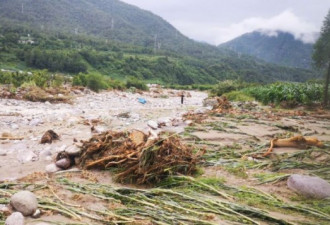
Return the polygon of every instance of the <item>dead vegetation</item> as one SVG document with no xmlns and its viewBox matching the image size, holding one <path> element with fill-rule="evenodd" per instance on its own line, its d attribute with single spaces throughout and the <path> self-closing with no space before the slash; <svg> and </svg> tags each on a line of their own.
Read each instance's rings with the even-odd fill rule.
<svg viewBox="0 0 330 225">
<path fill-rule="evenodd" d="M 197 166 L 201 153 L 194 154 L 192 148 L 183 144 L 177 135 L 164 135 L 155 139 L 148 139 L 148 136 L 140 131 L 135 130 L 131 132 L 120 132 L 108 131 L 94 136 L 88 141 L 83 142 L 82 153 L 80 159 L 80 166 L 86 169 L 96 168 L 105 169 L 114 167 L 118 169 L 116 176 L 117 180 L 121 182 L 125 182 L 141 184 L 149 184 L 156 183 L 171 175 L 183 174 L 190 175 L 196 172 Z"/>
<path fill-rule="evenodd" d="M 208 118 L 208 115 L 203 113 L 199 113 L 189 112 L 187 114 L 186 112 L 183 116 L 184 121 L 188 121 L 189 120 L 193 122 L 193 123 L 197 123 L 199 124 L 201 123 Z"/>
<path fill-rule="evenodd" d="M 17 88 L 16 90 L 11 90 L 7 87 L 5 86 L 1 86 L 0 89 L 0 98 L 14 99 L 21 100 L 25 100 L 35 102 L 39 102 L 62 103 L 71 103 L 72 99 L 72 98 L 71 94 L 70 96 L 71 88 L 67 87 L 66 88 L 60 87 L 56 88 L 52 87 L 48 88 L 41 88 L 36 86 L 24 87 Z"/>
<path fill-rule="evenodd" d="M 230 112 L 231 108 L 232 110 L 232 106 L 231 104 L 225 96 L 220 97 L 216 98 L 217 102 L 217 103 L 214 107 L 213 105 L 213 110 L 211 110 L 215 113 L 226 113 Z"/>
</svg>

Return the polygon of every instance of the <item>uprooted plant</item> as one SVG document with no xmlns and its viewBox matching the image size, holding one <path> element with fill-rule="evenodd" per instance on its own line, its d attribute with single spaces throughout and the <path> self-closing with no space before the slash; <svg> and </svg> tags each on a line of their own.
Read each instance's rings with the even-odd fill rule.
<svg viewBox="0 0 330 225">
<path fill-rule="evenodd" d="M 123 182 L 136 182 L 137 184 L 156 183 L 167 177 L 168 175 L 179 174 L 192 175 L 197 169 L 197 164 L 203 152 L 193 153 L 193 148 L 183 144 L 178 136 L 174 134 L 154 139 L 148 139 L 148 136 L 140 131 L 135 130 L 131 132 L 120 132 L 108 131 L 92 137 L 89 141 L 84 141 L 82 148 L 82 153 L 80 159 L 80 166 L 86 169 L 97 168 L 105 169 L 112 168 L 117 168 L 119 172 L 116 176 L 118 181 Z"/>
</svg>

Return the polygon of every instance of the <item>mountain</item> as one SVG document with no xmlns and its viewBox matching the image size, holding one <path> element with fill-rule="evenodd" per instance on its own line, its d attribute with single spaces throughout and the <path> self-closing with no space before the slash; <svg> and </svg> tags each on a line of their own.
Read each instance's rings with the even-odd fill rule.
<svg viewBox="0 0 330 225">
<path fill-rule="evenodd" d="M 41 29 L 43 32 L 56 31 L 78 34 L 89 35 L 132 44 L 160 49 L 168 49 L 175 50 L 180 45 L 192 44 L 192 42 L 172 26 L 160 17 L 149 12 L 117 0 L 16 0 L 1 0 L 0 5 L 0 19 L 3 23 L 25 25 L 29 27 Z"/>
<path fill-rule="evenodd" d="M 96 72 L 120 79 L 124 79 L 128 76 L 133 76 L 141 79 L 166 83 L 190 84 L 197 83 L 214 83 L 221 80 L 230 79 L 238 79 L 255 82 L 270 82 L 279 80 L 302 81 L 319 76 L 312 71 L 303 69 L 290 68 L 274 65 L 254 57 L 238 54 L 234 51 L 194 41 L 183 35 L 170 24 L 155 14 L 117 0 L 0 0 L 0 67 L 22 69 L 47 69 L 51 71 L 75 74 L 81 72 Z"/>
<path fill-rule="evenodd" d="M 295 38 L 291 33 L 279 31 L 271 32 L 253 31 L 255 32 L 248 33 L 241 36 L 223 44 L 219 45 L 219 48 L 224 48 L 232 50 L 238 53 L 246 54 L 252 56 L 256 57 L 263 60 L 267 62 L 273 63 L 284 66 L 309 69 L 311 68 L 312 61 L 311 57 L 313 49 L 313 45 L 309 43 L 305 43 L 300 40 L 295 39 Z"/>
</svg>

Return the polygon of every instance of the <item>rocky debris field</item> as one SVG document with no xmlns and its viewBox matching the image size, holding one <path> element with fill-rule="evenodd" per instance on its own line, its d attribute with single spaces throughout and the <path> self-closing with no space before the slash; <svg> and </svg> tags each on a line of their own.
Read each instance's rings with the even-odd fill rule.
<svg viewBox="0 0 330 225">
<path fill-rule="evenodd" d="M 0 222 L 9 224 L 216 224 L 328 224 L 330 220 L 330 175 L 330 128 L 329 111 L 297 109 L 285 110 L 262 106 L 255 102 L 230 102 L 225 99 L 207 99 L 207 93 L 191 91 L 185 94 L 184 105 L 180 101 L 180 91 L 153 88 L 150 92 L 132 93 L 115 91 L 98 93 L 76 90 L 72 94 L 72 103 L 40 103 L 11 99 L 0 99 Z M 189 149 L 189 157 L 195 154 L 198 158 L 194 176 L 186 176 L 182 162 L 189 160 L 179 149 Z M 157 179 L 150 179 L 153 168 L 157 168 Z M 137 177 L 142 185 L 129 178 L 132 174 Z M 276 143 L 269 154 L 265 155 L 272 142 Z M 316 142 L 305 142 L 311 135 Z M 160 166 L 154 167 L 152 163 L 158 160 Z M 298 137 L 299 142 L 292 142 L 292 137 Z M 175 148 L 172 159 L 170 151 Z M 119 173 L 121 180 L 116 179 Z"/>
<path fill-rule="evenodd" d="M 75 141 L 86 140 L 90 138 L 92 134 L 109 130 L 121 130 L 138 129 L 147 133 L 151 132 L 155 135 L 162 129 L 158 129 L 158 124 L 162 124 L 165 129 L 177 132 L 183 131 L 184 125 L 181 117 L 184 112 L 202 107 L 202 100 L 207 97 L 207 94 L 198 92 L 190 92 L 192 96 L 185 98 L 184 104 L 181 106 L 180 97 L 157 98 L 149 93 L 135 94 L 123 92 L 110 92 L 96 93 L 85 91 L 85 93 L 80 91 L 72 104 L 61 103 L 57 104 L 25 101 L 12 99 L 0 99 L 0 134 L 3 140 L 0 143 L 0 181 L 7 180 L 14 180 L 34 172 L 43 172 L 45 168 L 53 159 L 57 152 L 75 149 Z M 60 136 L 60 141 L 55 141 L 51 144 L 41 144 L 40 142 L 43 135 L 48 130 L 52 130 Z M 144 98 L 147 102 L 144 104 L 139 103 L 138 98 Z M 179 91 L 170 91 L 172 93 Z"/>
</svg>

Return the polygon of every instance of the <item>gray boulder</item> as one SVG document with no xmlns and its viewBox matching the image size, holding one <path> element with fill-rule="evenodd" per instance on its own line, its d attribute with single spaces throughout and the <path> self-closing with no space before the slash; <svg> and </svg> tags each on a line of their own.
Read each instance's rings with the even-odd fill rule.
<svg viewBox="0 0 330 225">
<path fill-rule="evenodd" d="M 38 202 L 36 197 L 32 192 L 28 191 L 20 191 L 12 196 L 10 200 L 10 203 L 13 208 L 17 211 L 21 213 L 25 216 L 28 216 L 33 215 L 36 210 L 38 206 Z"/>
<path fill-rule="evenodd" d="M 318 177 L 314 177 L 296 174 L 292 174 L 289 178 L 287 182 L 288 187 L 293 190 L 306 197 L 321 199 L 330 197 L 330 184 L 325 180 Z"/>
<path fill-rule="evenodd" d="M 24 225 L 24 215 L 23 217 L 22 213 L 19 212 L 15 212 L 13 213 L 6 219 L 5 224 L 6 225 Z"/>
</svg>

